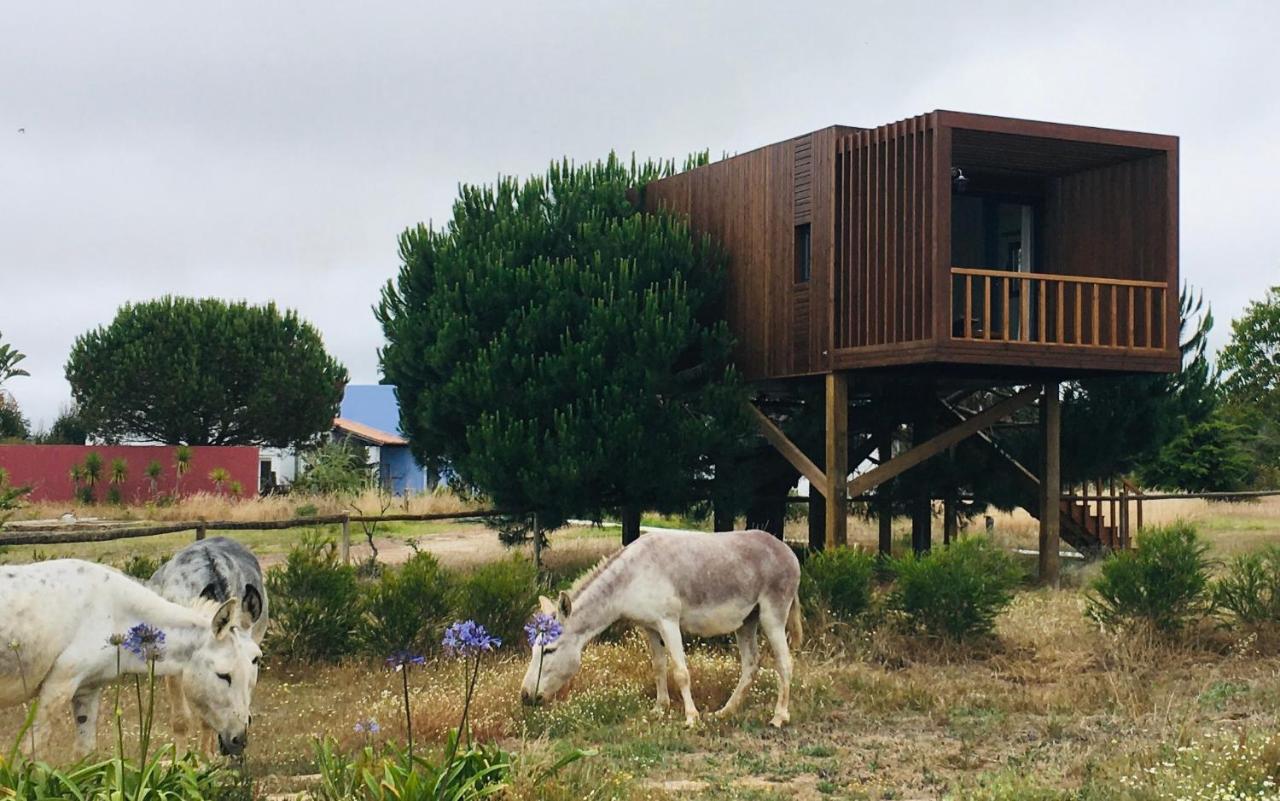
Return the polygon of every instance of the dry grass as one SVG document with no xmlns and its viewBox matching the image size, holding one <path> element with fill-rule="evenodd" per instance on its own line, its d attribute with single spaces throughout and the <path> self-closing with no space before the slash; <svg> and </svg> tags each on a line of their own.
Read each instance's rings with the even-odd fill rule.
<svg viewBox="0 0 1280 801">
<path fill-rule="evenodd" d="M 346 512 L 374 515 L 381 513 L 380 497 L 374 490 L 370 490 L 354 498 L 330 496 L 280 495 L 249 498 L 236 498 L 228 494 L 196 493 L 170 504 L 120 507 L 103 504 L 86 505 L 75 502 L 56 503 L 44 502 L 27 505 L 14 514 L 11 521 L 55 519 L 69 511 L 81 519 L 172 521 L 211 520 L 234 521 L 282 520 L 299 517 L 299 509 L 315 508 L 310 514 L 328 515 Z M 464 499 L 449 491 L 400 496 L 386 512 L 420 514 L 471 511 L 482 507 L 480 503 Z"/>
<path fill-rule="evenodd" d="M 780 733 L 767 729 L 775 685 L 771 671 L 763 672 L 739 718 L 707 721 L 690 732 L 673 713 L 657 719 L 648 713 L 653 691 L 645 645 L 636 633 L 588 647 L 582 671 L 557 703 L 532 711 L 518 705 L 518 688 L 528 655 L 516 646 L 486 664 L 473 714 L 476 732 L 522 755 L 515 798 L 781 798 L 922 799 L 926 798 L 1067 799 L 1049 788 L 1093 788 L 1089 798 L 1148 799 L 1167 797 L 1159 792 L 1130 794 L 1125 782 L 1163 770 L 1170 750 L 1274 731 L 1280 722 L 1280 638 L 1204 627 L 1177 643 L 1135 633 L 1104 632 L 1085 617 L 1081 590 L 1024 590 L 999 620 L 995 640 L 977 645 L 945 645 L 880 627 L 872 631 L 814 626 L 798 662 L 790 729 Z M 357 720 L 377 718 L 384 737 L 403 738 L 397 677 L 376 664 L 353 663 L 337 666 L 267 666 L 256 697 L 251 769 L 264 790 L 297 790 L 307 785 L 313 737 L 332 735 L 350 747 L 362 742 L 352 728 Z M 1252 505 L 1171 501 L 1148 504 L 1148 519 L 1156 523 L 1181 517 L 1194 520 L 1220 555 L 1280 538 L 1280 498 Z M 413 674 L 414 728 L 426 747 L 435 747 L 461 714 L 462 669 L 455 663 L 437 659 Z M 737 655 L 731 644 L 706 641 L 690 648 L 695 700 L 704 711 L 722 704 L 737 677 Z M 553 572 L 567 575 L 616 545 L 616 531 L 577 528 L 556 533 L 546 559 Z M 596 748 L 599 753 L 536 791 L 530 777 L 566 747 Z M 496 537 L 478 528 L 464 537 L 455 529 L 435 535 L 441 542 L 457 537 L 454 565 L 483 560 Z M 1020 515 L 997 515 L 995 533 L 1010 545 L 1034 541 L 1035 521 Z M 0 715 L 0 745 L 13 736 L 18 715 Z M 874 545 L 874 527 L 859 523 L 855 538 Z M 64 721 L 59 743 L 70 743 L 70 721 Z M 1073 577 L 1079 586 L 1094 567 Z"/>
<path fill-rule="evenodd" d="M 1258 654 L 1245 642 L 1211 632 L 1181 645 L 1105 633 L 1084 619 L 1081 596 L 1073 591 L 1025 591 L 1000 621 L 997 640 L 980 646 L 944 646 L 890 633 L 820 634 L 800 656 L 792 709 L 794 726 L 781 734 L 767 729 L 775 685 L 771 672 L 762 673 L 740 717 L 708 721 L 689 732 L 674 714 L 655 719 L 648 712 L 653 691 L 645 646 L 637 634 L 588 648 L 582 671 L 558 702 L 532 711 L 518 705 L 518 686 L 528 659 L 515 648 L 486 664 L 473 713 L 475 731 L 537 762 L 573 746 L 596 748 L 601 753 L 538 794 L 550 798 L 663 798 L 662 786 L 700 787 L 703 797 L 783 797 L 914 798 L 957 797 L 1012 768 L 1048 787 L 1071 787 L 1146 765 L 1159 744 L 1179 745 L 1237 732 L 1274 730 L 1280 685 L 1272 654 Z M 330 667 L 268 666 L 255 699 L 255 730 L 250 766 L 265 788 L 298 789 L 312 770 L 310 744 L 314 737 L 333 736 L 349 747 L 363 743 L 354 722 L 374 717 L 383 727 L 382 737 L 404 737 L 397 676 L 372 663 Z M 462 678 L 459 664 L 439 659 L 412 675 L 415 731 L 420 742 L 437 744 L 460 717 Z M 704 711 L 722 704 L 737 677 L 736 652 L 716 642 L 691 647 L 695 700 Z M 0 743 L 12 735 L 15 722 L 0 723 Z M 66 724 L 58 742 L 69 743 L 70 726 Z M 100 728 L 104 744 L 109 733 L 105 714 Z M 679 780 L 699 785 L 663 785 Z"/>
</svg>

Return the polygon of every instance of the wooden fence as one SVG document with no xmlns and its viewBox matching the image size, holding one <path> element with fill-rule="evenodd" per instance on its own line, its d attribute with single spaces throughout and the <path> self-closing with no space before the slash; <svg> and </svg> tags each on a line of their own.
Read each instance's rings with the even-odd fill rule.
<svg viewBox="0 0 1280 801">
<path fill-rule="evenodd" d="M 67 544 L 103 542 L 193 531 L 197 541 L 204 539 L 208 531 L 276 530 L 324 525 L 340 525 L 342 533 L 340 548 L 344 564 L 350 561 L 350 523 L 419 522 L 450 520 L 485 519 L 519 514 L 495 510 L 474 510 L 464 512 L 373 515 L 341 514 L 261 521 L 184 521 L 152 525 L 128 525 L 88 529 L 68 526 L 20 533 L 12 531 L 0 532 L 0 547 L 13 546 Z"/>
</svg>

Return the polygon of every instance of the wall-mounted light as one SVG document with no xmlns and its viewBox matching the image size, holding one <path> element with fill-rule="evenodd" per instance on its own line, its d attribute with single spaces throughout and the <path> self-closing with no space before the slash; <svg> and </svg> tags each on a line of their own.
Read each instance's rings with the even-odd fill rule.
<svg viewBox="0 0 1280 801">
<path fill-rule="evenodd" d="M 967 189 L 968 179 L 960 168 L 956 167 L 951 167 L 951 177 L 955 191 L 962 193 Z"/>
</svg>

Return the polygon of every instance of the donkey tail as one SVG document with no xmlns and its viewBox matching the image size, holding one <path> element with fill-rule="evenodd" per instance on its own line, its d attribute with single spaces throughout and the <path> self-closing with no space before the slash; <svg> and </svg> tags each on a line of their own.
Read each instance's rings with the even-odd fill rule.
<svg viewBox="0 0 1280 801">
<path fill-rule="evenodd" d="M 791 603 L 786 624 L 786 632 L 790 647 L 794 648 L 798 648 L 801 644 L 803 640 L 803 633 L 802 612 L 799 598 L 797 593 Z"/>
</svg>

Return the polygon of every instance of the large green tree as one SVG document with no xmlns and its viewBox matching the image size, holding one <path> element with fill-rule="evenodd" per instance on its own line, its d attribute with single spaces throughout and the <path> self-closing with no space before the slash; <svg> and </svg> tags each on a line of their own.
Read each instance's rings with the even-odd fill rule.
<svg viewBox="0 0 1280 801">
<path fill-rule="evenodd" d="M 303 442 L 330 428 L 348 379 L 347 370 L 326 352 L 318 331 L 292 311 L 281 312 L 274 304 L 256 306 L 213 299 L 167 298 L 122 306 L 112 323 L 81 335 L 74 344 L 65 370 L 81 417 L 88 429 L 110 441 L 137 439 L 192 445 L 285 445 Z"/>
<path fill-rule="evenodd" d="M 442 230 L 420 226 L 404 232 L 399 243 L 403 266 L 375 309 L 387 340 L 380 354 L 386 381 L 397 386 L 403 428 L 421 461 L 484 493 L 502 507 L 538 512 L 541 525 L 553 527 L 573 515 L 622 514 L 625 542 L 638 535 L 640 509 L 680 510 L 704 493 L 716 460 L 737 446 L 745 426 L 742 383 L 730 363 L 731 337 L 721 317 L 723 257 L 708 239 L 694 236 L 683 219 L 642 210 L 643 186 L 672 166 L 625 164 L 613 157 L 586 166 L 554 162 L 544 175 L 522 181 L 506 177 L 493 186 L 463 186 L 449 222 Z"/>
<path fill-rule="evenodd" d="M 1262 300 L 1250 302 L 1242 316 L 1232 321 L 1232 338 L 1219 355 L 1219 366 L 1225 376 L 1223 386 L 1229 416 L 1246 431 L 1246 437 L 1263 471 L 1263 482 L 1273 485 L 1280 482 L 1280 285 L 1269 288 Z"/>
</svg>

